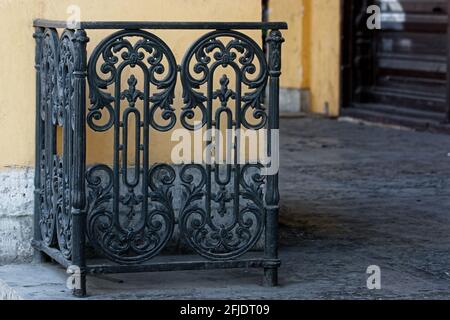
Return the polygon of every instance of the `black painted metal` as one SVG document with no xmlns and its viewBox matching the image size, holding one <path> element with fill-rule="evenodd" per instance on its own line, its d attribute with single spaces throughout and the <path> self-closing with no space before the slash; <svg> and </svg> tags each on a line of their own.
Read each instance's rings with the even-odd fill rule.
<svg viewBox="0 0 450 320">
<path fill-rule="evenodd" d="M 236 151 L 231 164 L 185 164 L 178 167 L 170 164 L 150 164 L 150 132 L 168 132 L 178 123 L 188 130 L 220 129 L 220 123 L 226 123 L 228 129 L 277 130 L 279 126 L 278 102 L 282 36 L 279 30 L 288 27 L 283 23 L 177 23 L 133 22 L 83 22 L 77 30 L 64 29 L 60 37 L 56 28 L 65 27 L 63 22 L 36 20 L 36 85 L 37 89 L 35 207 L 35 231 L 33 243 L 38 261 L 42 261 L 43 253 L 65 267 L 74 265 L 80 268 L 80 287 L 73 292 L 77 296 L 86 296 L 86 275 L 92 273 L 115 273 L 190 269 L 262 267 L 265 271 L 265 285 L 277 285 L 277 270 L 280 264 L 277 252 L 277 225 L 279 196 L 277 175 L 263 176 L 261 164 L 242 164 Z M 214 29 L 198 39 L 187 51 L 180 66 L 167 43 L 151 33 L 141 29 Z M 111 163 L 98 163 L 86 169 L 86 125 L 95 133 L 111 132 L 113 137 L 113 156 Z M 157 263 L 147 262 L 164 250 L 176 229 L 191 249 L 203 257 L 196 261 Z M 89 40 L 84 29 L 123 29 L 107 37 L 96 46 L 87 63 L 86 45 Z M 268 35 L 268 60 L 260 45 L 237 29 L 271 29 Z M 114 263 L 103 265 L 89 264 L 84 253 L 87 245 L 92 246 L 96 252 Z M 265 232 L 265 255 L 258 259 L 240 258 L 252 249 Z M 182 83 L 184 104 L 179 113 L 173 104 L 178 76 Z M 236 78 L 233 88 L 223 68 L 232 68 Z M 90 106 L 86 111 L 86 76 L 89 82 Z M 268 113 L 263 102 L 267 84 L 269 88 Z M 233 148 L 239 151 L 241 140 L 237 132 Z M 174 193 L 181 195 L 178 207 L 174 205 Z M 134 148 L 128 145 L 132 129 Z M 136 160 L 129 166 L 129 154 Z M 268 134 L 268 146 L 274 143 Z M 229 217 L 229 222 L 223 223 L 223 217 Z M 215 101 L 221 106 L 212 108 Z"/>
<path fill-rule="evenodd" d="M 135 29 L 162 29 L 185 30 L 192 30 L 196 29 L 201 30 L 228 30 L 232 29 L 241 30 L 265 30 L 274 29 L 283 30 L 288 28 L 287 23 L 283 22 L 179 22 L 137 21 L 130 22 L 116 21 L 91 21 L 87 22 L 79 22 L 79 28 L 84 30 L 95 29 L 124 29 L 128 30 Z M 33 25 L 34 27 L 51 28 L 67 28 L 67 22 L 41 19 L 35 19 Z"/>
</svg>

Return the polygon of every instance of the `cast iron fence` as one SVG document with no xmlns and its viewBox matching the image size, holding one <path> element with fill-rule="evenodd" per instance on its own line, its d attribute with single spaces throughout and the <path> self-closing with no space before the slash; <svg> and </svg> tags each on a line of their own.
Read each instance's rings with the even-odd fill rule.
<svg viewBox="0 0 450 320">
<path fill-rule="evenodd" d="M 212 164 L 187 163 L 177 167 L 169 163 L 151 164 L 149 159 L 151 132 L 168 132 L 177 125 L 191 131 L 220 128 L 221 116 L 226 115 L 227 129 L 279 130 L 279 79 L 281 67 L 281 45 L 284 40 L 279 30 L 288 28 L 285 23 L 82 22 L 72 29 L 60 21 L 35 20 L 34 24 L 36 45 L 36 150 L 34 247 L 39 261 L 49 257 L 66 268 L 72 268 L 78 277 L 72 293 L 77 296 L 86 296 L 86 275 L 92 274 L 224 268 L 264 268 L 264 284 L 271 286 L 277 285 L 277 271 L 280 264 L 277 251 L 277 226 L 279 195 L 277 174 L 263 175 L 261 164 L 240 164 L 235 157 L 225 168 Z M 187 30 L 212 30 L 199 38 L 187 51 L 179 66 L 169 46 L 154 34 L 147 31 L 156 29 Z M 86 166 L 87 128 L 96 134 L 112 132 L 112 162 Z M 192 261 L 154 262 L 153 258 L 166 247 L 175 232 L 200 257 Z M 119 29 L 97 44 L 87 62 L 87 29 Z M 262 30 L 267 43 L 268 53 L 250 37 L 238 30 Z M 236 87 L 229 90 L 229 76 L 213 77 L 218 67 L 234 70 Z M 264 233 L 264 254 L 249 258 L 245 256 L 255 245 Z M 174 107 L 175 89 L 178 79 L 182 86 L 183 108 Z M 109 261 L 104 263 L 95 258 L 87 258 L 88 247 Z M 90 107 L 86 109 L 86 76 L 89 84 Z M 267 111 L 264 97 L 267 85 L 269 94 Z M 267 143 L 271 151 L 271 135 L 267 133 Z M 129 148 L 130 135 L 134 141 L 134 148 Z M 220 101 L 220 107 L 212 108 L 215 101 Z M 134 163 L 129 167 L 129 154 Z"/>
</svg>

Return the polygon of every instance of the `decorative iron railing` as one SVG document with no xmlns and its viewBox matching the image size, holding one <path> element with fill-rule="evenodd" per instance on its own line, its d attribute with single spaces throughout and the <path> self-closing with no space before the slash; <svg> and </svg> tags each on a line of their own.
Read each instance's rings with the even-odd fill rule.
<svg viewBox="0 0 450 320">
<path fill-rule="evenodd" d="M 277 285 L 277 271 L 280 264 L 277 251 L 277 226 L 279 195 L 277 174 L 264 175 L 260 163 L 241 164 L 235 155 L 231 164 L 188 163 L 177 166 L 170 163 L 151 164 L 149 159 L 151 132 L 167 132 L 178 126 L 191 131 L 219 128 L 224 118 L 228 129 L 246 129 L 274 131 L 279 129 L 279 81 L 281 66 L 281 46 L 283 39 L 279 30 L 288 28 L 285 23 L 82 22 L 72 29 L 60 21 L 35 20 L 34 24 L 36 45 L 36 151 L 34 249 L 37 260 L 51 258 L 66 268 L 72 267 L 76 277 L 73 295 L 86 296 L 86 274 L 228 268 L 264 268 L 264 284 L 271 286 Z M 212 30 L 193 43 L 179 65 L 169 46 L 154 34 L 147 31 L 158 29 L 199 29 Z M 112 154 L 111 163 L 86 165 L 86 144 L 89 136 L 111 132 Z M 201 257 L 193 261 L 155 262 L 151 259 L 162 252 L 176 231 L 184 243 Z M 119 29 L 96 45 L 88 61 L 86 29 Z M 250 37 L 238 30 L 262 30 L 266 36 L 268 53 Z M 245 257 L 264 233 L 264 255 Z M 219 67 L 232 69 L 235 86 L 229 89 L 230 80 L 226 73 L 213 77 Z M 181 81 L 183 104 L 181 108 L 174 106 L 177 81 Z M 109 262 L 86 257 L 89 248 Z M 86 109 L 86 77 L 89 85 L 90 106 Z M 268 151 L 274 146 L 271 135 L 267 134 Z M 236 134 L 233 147 L 235 152 L 240 139 Z M 129 144 L 130 136 L 135 144 L 133 149 Z"/>
</svg>

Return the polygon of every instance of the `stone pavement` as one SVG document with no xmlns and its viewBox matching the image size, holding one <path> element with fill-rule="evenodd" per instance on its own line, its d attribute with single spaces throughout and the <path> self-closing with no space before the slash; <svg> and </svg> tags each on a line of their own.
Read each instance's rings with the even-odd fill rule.
<svg viewBox="0 0 450 320">
<path fill-rule="evenodd" d="M 280 270 L 280 288 L 261 288 L 262 270 L 189 271 L 147 274 L 111 275 L 106 278 L 90 278 L 88 289 L 92 299 L 340 299 L 449 299 L 450 293 L 450 136 L 316 118 L 283 119 L 281 123 L 282 163 L 280 174 L 282 200 L 281 225 L 281 257 L 283 264 Z M 66 277 L 65 271 L 55 265 L 12 265 L 0 267 L 0 294 L 12 298 L 39 299 L 64 299 L 71 298 L 64 285 Z M 369 291 L 366 286 L 366 270 L 369 265 L 378 265 L 381 269 L 381 290 Z"/>
</svg>

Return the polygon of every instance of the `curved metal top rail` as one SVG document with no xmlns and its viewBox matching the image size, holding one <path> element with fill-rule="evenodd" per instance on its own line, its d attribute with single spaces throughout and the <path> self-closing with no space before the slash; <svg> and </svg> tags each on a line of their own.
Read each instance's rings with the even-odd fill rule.
<svg viewBox="0 0 450 320">
<path fill-rule="evenodd" d="M 243 29 L 252 30 L 286 29 L 288 28 L 287 23 L 283 22 L 171 22 L 149 21 L 84 21 L 79 23 L 78 29 L 183 29 L 187 30 L 202 29 L 210 29 L 223 30 L 236 29 L 245 30 Z M 54 28 L 67 28 L 68 26 L 67 22 L 63 21 L 40 19 L 36 19 L 33 23 L 33 27 Z"/>
</svg>

